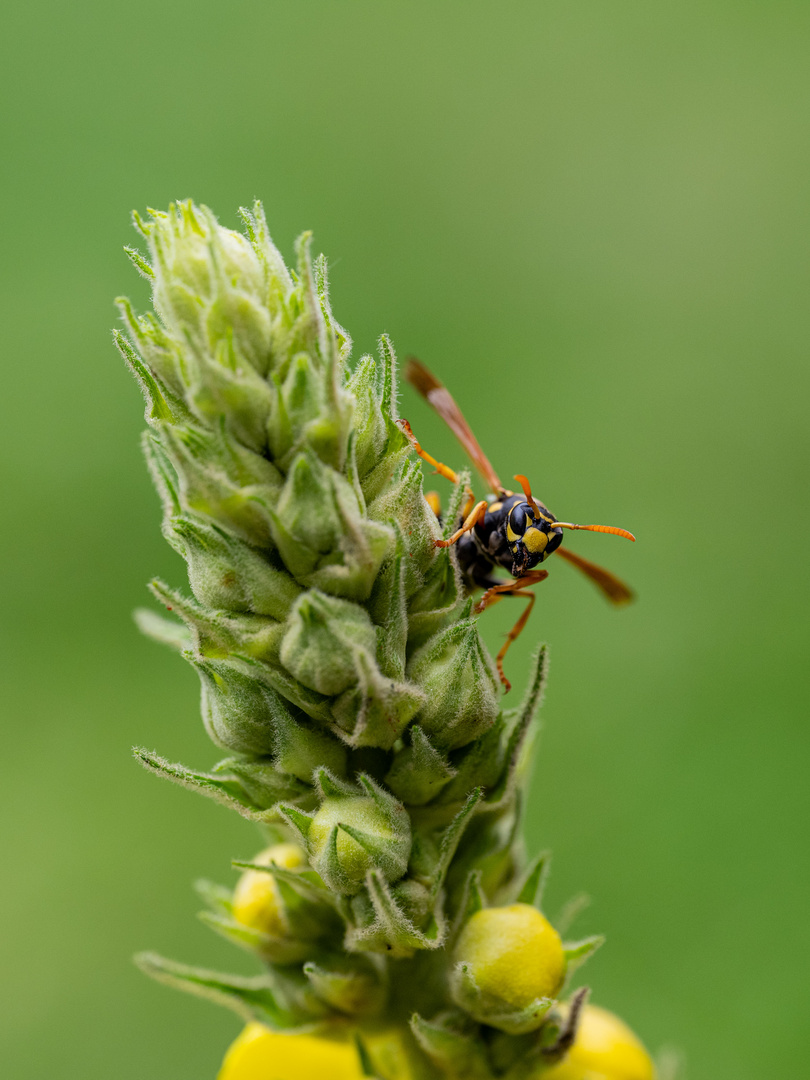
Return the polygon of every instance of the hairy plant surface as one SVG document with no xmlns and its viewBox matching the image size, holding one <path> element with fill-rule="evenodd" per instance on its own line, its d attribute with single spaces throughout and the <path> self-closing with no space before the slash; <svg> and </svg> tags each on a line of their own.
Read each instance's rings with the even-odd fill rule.
<svg viewBox="0 0 810 1080">
<path fill-rule="evenodd" d="M 147 399 L 144 451 L 163 504 L 163 535 L 187 563 L 190 594 L 155 579 L 151 591 L 172 616 L 138 612 L 140 629 L 179 652 L 200 676 L 203 723 L 223 758 L 206 772 L 170 762 L 143 748 L 135 751 L 146 768 L 236 810 L 265 833 L 261 849 L 233 888 L 201 883 L 207 925 L 256 957 L 262 973 L 246 978 L 193 968 L 147 953 L 138 962 L 154 977 L 232 1007 L 250 1024 L 229 1053 L 221 1076 L 234 1080 L 378 1077 L 382 1080 L 578 1078 L 649 1080 L 653 1069 L 640 1043 L 614 1016 L 585 1006 L 581 992 L 560 1003 L 572 975 L 602 939 L 565 943 L 540 910 L 546 859 L 525 865 L 520 835 L 523 765 L 546 674 L 546 648 L 539 648 L 524 703 L 508 711 L 451 549 L 435 547 L 456 528 L 468 477 L 462 476 L 441 523 L 423 497 L 421 465 L 396 421 L 396 359 L 389 340 L 350 366 L 351 339 L 331 314 L 324 257 L 311 261 L 308 235 L 297 243 L 297 269 L 289 270 L 270 238 L 260 204 L 242 213 L 246 235 L 222 228 L 208 209 L 185 203 L 136 221 L 149 253 L 129 255 L 153 286 L 154 314 L 138 315 L 121 299 L 125 329 L 115 339 Z"/>
</svg>

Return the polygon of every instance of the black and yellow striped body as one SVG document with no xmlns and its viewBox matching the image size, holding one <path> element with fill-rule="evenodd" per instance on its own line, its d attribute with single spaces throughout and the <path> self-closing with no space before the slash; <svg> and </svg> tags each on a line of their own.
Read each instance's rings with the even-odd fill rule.
<svg viewBox="0 0 810 1080">
<path fill-rule="evenodd" d="M 468 587 L 487 589 L 498 583 L 490 574 L 495 567 L 502 567 L 516 578 L 536 566 L 557 549 L 562 541 L 562 529 L 555 526 L 556 520 L 543 504 L 536 501 L 536 508 L 528 503 L 524 496 L 506 492 L 502 497 L 489 500 L 484 518 L 459 539 L 457 545 L 459 564 Z"/>
</svg>

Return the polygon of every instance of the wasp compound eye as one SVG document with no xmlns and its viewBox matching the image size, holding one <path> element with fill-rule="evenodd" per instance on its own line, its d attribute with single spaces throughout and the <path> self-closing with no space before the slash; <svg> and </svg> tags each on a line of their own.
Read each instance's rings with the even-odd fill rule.
<svg viewBox="0 0 810 1080">
<path fill-rule="evenodd" d="M 511 541 L 523 535 L 526 529 L 529 519 L 527 515 L 527 507 L 523 504 L 516 504 L 510 512 L 508 523 L 508 539 Z"/>
<path fill-rule="evenodd" d="M 546 555 L 549 555 L 558 549 L 563 539 L 563 533 L 561 529 L 552 529 L 549 534 L 546 550 Z"/>
</svg>

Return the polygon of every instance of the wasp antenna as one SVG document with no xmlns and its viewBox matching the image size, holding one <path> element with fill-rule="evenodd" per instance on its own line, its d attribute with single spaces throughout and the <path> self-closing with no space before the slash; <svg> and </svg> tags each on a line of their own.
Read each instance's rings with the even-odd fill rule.
<svg viewBox="0 0 810 1080">
<path fill-rule="evenodd" d="M 512 478 L 517 481 L 523 490 L 527 500 L 532 506 L 538 516 L 542 516 L 538 506 L 532 495 L 529 481 L 523 474 L 517 474 Z"/>
<path fill-rule="evenodd" d="M 555 521 L 553 526 L 565 529 L 590 531 L 620 536 L 635 542 L 635 536 L 626 530 L 615 527 L 600 525 L 585 525 Z"/>
</svg>

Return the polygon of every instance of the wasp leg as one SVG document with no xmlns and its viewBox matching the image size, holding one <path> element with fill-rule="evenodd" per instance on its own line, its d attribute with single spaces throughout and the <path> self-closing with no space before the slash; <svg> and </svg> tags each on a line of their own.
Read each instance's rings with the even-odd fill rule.
<svg viewBox="0 0 810 1080">
<path fill-rule="evenodd" d="M 425 451 L 414 435 L 411 427 L 409 423 L 406 419 L 400 419 L 396 422 L 403 432 L 417 454 L 424 460 L 434 467 L 437 472 L 456 485 L 459 481 L 458 475 L 454 470 L 440 462 Z"/>
<path fill-rule="evenodd" d="M 447 547 L 457 542 L 459 538 L 474 527 L 484 516 L 488 504 L 484 501 L 476 504 L 471 487 L 466 487 L 467 500 L 463 511 L 464 521 L 462 525 L 449 539 L 435 542 L 437 547 Z M 415 437 L 409 423 L 406 419 L 401 419 L 397 422 L 418 455 L 434 467 L 438 473 L 455 484 L 459 483 L 459 477 L 456 472 L 424 451 L 421 445 Z M 438 502 L 438 496 L 430 492 L 426 498 L 434 511 L 439 517 Z"/>
<path fill-rule="evenodd" d="M 437 547 L 448 547 L 454 544 L 466 533 L 472 530 L 484 517 L 487 511 L 488 504 L 486 500 L 482 500 L 474 505 L 472 509 L 465 518 L 460 528 L 446 540 L 438 540 L 434 542 Z"/>
<path fill-rule="evenodd" d="M 514 596 L 529 601 L 526 608 L 508 635 L 507 639 L 496 658 L 496 664 L 499 676 L 506 693 L 511 689 L 511 684 L 505 675 L 503 668 L 503 660 L 511 644 L 515 641 L 527 624 L 536 599 L 536 593 L 524 593 L 525 589 L 544 580 L 549 575 L 547 570 L 528 571 L 521 577 L 511 582 L 506 582 L 489 588 L 475 606 L 475 614 L 480 614 L 506 596 Z"/>
</svg>

